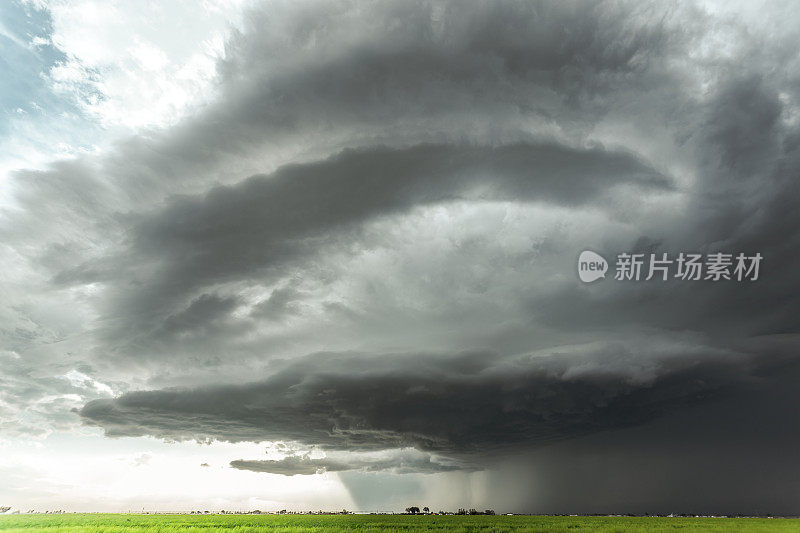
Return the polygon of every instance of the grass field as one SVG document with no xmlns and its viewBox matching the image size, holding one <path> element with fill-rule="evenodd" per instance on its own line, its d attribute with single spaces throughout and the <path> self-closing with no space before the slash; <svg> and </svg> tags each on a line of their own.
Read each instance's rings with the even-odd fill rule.
<svg viewBox="0 0 800 533">
<path fill-rule="evenodd" d="M 725 532 L 748 531 L 764 532 L 783 531 L 800 531 L 800 519 L 719 518 L 596 517 L 506 516 L 420 516 L 386 515 L 313 516 L 309 515 L 145 515 L 123 514 L 64 514 L 60 515 L 20 515 L 0 516 L 0 532 L 26 532 L 37 531 L 85 533 L 147 532 L 151 533 L 178 530 L 192 532 L 204 532 L 216 530 L 225 530 L 242 533 L 270 530 L 288 532 L 318 532 L 350 531 L 367 532 L 392 531 L 414 532 L 435 531 L 476 532 L 525 532 L 543 531 L 566 532 L 589 531 L 612 532 L 700 531 Z"/>
</svg>

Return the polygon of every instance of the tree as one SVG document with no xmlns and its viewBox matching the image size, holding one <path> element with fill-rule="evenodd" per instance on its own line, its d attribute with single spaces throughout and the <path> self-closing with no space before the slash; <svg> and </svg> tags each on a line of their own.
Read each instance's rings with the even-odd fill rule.
<svg viewBox="0 0 800 533">
<path fill-rule="evenodd" d="M 429 507 L 425 506 L 426 507 L 422 507 L 424 508 L 422 509 L 424 513 L 429 513 L 430 511 Z"/>
<path fill-rule="evenodd" d="M 410 514 L 419 514 L 420 512 L 420 508 L 415 506 L 410 507 L 406 508 L 406 512 Z"/>
</svg>

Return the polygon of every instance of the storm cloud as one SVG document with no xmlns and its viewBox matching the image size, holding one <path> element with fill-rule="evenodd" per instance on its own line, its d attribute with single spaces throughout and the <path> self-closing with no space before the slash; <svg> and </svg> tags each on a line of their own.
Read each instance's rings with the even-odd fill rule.
<svg viewBox="0 0 800 533">
<path fill-rule="evenodd" d="M 297 475 L 310 475 L 326 472 L 342 472 L 346 471 L 379 472 L 388 471 L 399 474 L 448 472 L 459 470 L 470 469 L 469 465 L 458 464 L 452 461 L 442 461 L 428 454 L 405 450 L 399 450 L 389 454 L 366 456 L 356 456 L 352 454 L 342 457 L 313 457 L 309 454 L 299 455 L 291 455 L 279 460 L 234 460 L 229 465 L 236 469 L 292 476 Z"/>
<path fill-rule="evenodd" d="M 623 479 L 609 505 L 630 500 L 632 512 L 648 504 L 631 496 L 649 491 L 655 501 L 679 502 L 670 486 L 697 478 L 719 497 L 696 496 L 699 510 L 748 501 L 721 474 L 698 476 L 699 458 L 720 455 L 753 465 L 769 454 L 774 473 L 800 435 L 791 405 L 799 399 L 787 382 L 798 373 L 799 212 L 800 110 L 797 9 L 787 4 L 741 19 L 714 5 L 635 2 L 379 2 L 277 2 L 249 8 L 216 66 L 218 97 L 170 127 L 121 138 L 109 152 L 54 163 L 44 170 L 18 170 L 8 182 L 14 200 L 0 212 L 0 255 L 8 269 L 0 311 L 0 428 L 23 435 L 83 424 L 103 429 L 105 436 L 239 442 L 281 441 L 323 454 L 292 453 L 283 458 L 246 457 L 232 461 L 233 469 L 289 475 L 324 472 L 458 475 L 487 469 L 489 479 L 513 464 L 534 465 L 556 491 L 538 501 L 560 511 L 596 510 L 582 484 L 600 484 L 607 474 L 598 458 L 581 473 L 571 466 L 600 442 Z M 612 261 L 617 253 L 760 253 L 764 259 L 758 281 L 601 281 L 585 286 L 575 276 L 575 259 L 588 248 Z M 613 447 L 652 455 L 673 484 L 649 488 L 612 451 Z M 741 423 L 760 426 L 740 447 L 731 444 Z M 758 477 L 747 470 L 742 486 Z"/>
<path fill-rule="evenodd" d="M 320 354 L 295 360 L 263 382 L 190 390 L 167 390 L 129 393 L 115 399 L 90 401 L 80 412 L 85 422 L 102 426 L 110 437 L 152 435 L 171 439 L 288 440 L 325 449 L 363 451 L 408 447 L 452 454 L 478 454 L 504 447 L 535 446 L 588 433 L 640 424 L 699 401 L 716 398 L 756 384 L 753 362 L 745 355 L 685 345 L 655 347 L 651 345 L 633 350 L 622 345 L 599 346 L 587 353 L 534 354 L 507 359 L 488 353 L 388 355 Z"/>
</svg>

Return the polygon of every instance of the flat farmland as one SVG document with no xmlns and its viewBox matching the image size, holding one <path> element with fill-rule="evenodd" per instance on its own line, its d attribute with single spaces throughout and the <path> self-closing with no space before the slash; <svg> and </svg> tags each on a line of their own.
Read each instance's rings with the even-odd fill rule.
<svg viewBox="0 0 800 533">
<path fill-rule="evenodd" d="M 700 531 L 717 532 L 755 531 L 759 532 L 800 531 L 800 519 L 737 518 L 595 517 L 533 516 L 422 516 L 396 515 L 241 515 L 137 514 L 34 514 L 0 516 L 0 531 L 11 533 L 39 531 L 78 533 L 133 533 L 182 531 L 187 532 L 204 532 L 222 530 L 243 533 L 263 531 L 296 532 L 315 532 L 319 533 L 343 531 L 372 532 L 394 531 L 413 532 L 439 531 L 456 532 L 573 532 L 587 531 L 614 532 Z"/>
</svg>

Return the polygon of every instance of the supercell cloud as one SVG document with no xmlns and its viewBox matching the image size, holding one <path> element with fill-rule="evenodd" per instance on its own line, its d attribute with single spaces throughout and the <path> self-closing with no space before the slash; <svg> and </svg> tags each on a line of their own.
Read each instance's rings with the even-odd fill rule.
<svg viewBox="0 0 800 533">
<path fill-rule="evenodd" d="M 0 218 L 0 256 L 6 269 L 0 313 L 0 429 L 19 438 L 97 427 L 108 437 L 154 437 L 170 441 L 287 442 L 296 451 L 281 458 L 231 457 L 233 469 L 305 477 L 330 472 L 432 477 L 484 472 L 484 482 L 510 487 L 502 493 L 514 510 L 549 512 L 796 512 L 797 475 L 796 448 L 800 441 L 793 377 L 800 377 L 797 311 L 800 148 L 800 12 L 790 3 L 736 13 L 712 4 L 645 2 L 278 2 L 248 6 L 215 66 L 216 96 L 168 126 L 140 130 L 117 140 L 108 150 L 11 173 Z M 756 282 L 622 282 L 612 279 L 615 253 L 721 252 L 763 255 L 762 273 Z M 606 279 L 583 285 L 574 270 L 582 250 L 595 250 L 610 260 Z M 692 485 L 692 501 L 674 487 Z M 772 490 L 756 489 L 766 475 Z"/>
</svg>

